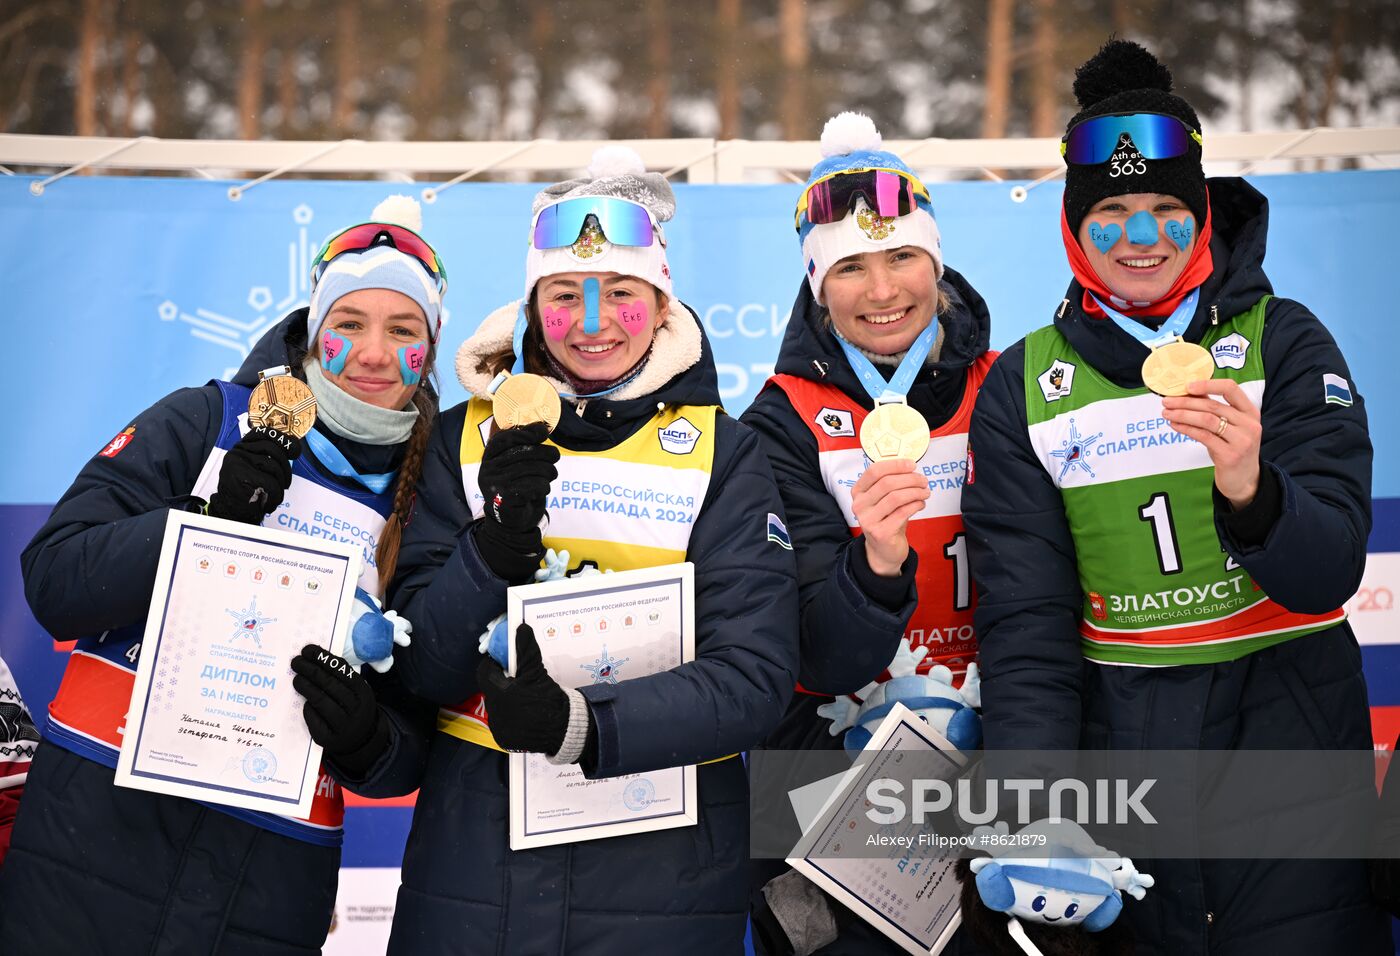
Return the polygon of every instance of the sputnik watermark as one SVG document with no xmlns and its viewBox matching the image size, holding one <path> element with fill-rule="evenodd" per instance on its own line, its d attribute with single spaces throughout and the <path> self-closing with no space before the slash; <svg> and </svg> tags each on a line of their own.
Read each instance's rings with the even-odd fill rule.
<svg viewBox="0 0 1400 956">
<path fill-rule="evenodd" d="M 1158 780 L 1149 777 L 1136 783 L 1126 779 L 1098 779 L 1087 781 L 1069 778 L 1051 781 L 1029 778 L 984 779 L 981 795 L 975 794 L 973 780 L 915 779 L 908 783 L 882 776 L 866 786 L 867 819 L 881 825 L 902 823 L 912 814 L 912 823 L 921 826 L 929 815 L 953 812 L 961 822 L 973 826 L 1009 819 L 1001 812 L 1004 801 L 1009 804 L 1014 794 L 1015 824 L 1023 826 L 1046 814 L 1032 811 L 1032 795 L 1045 790 L 1050 817 L 1061 817 L 1082 824 L 1158 823 L 1142 801 Z M 980 808 L 974 804 L 974 796 L 980 796 Z"/>
</svg>

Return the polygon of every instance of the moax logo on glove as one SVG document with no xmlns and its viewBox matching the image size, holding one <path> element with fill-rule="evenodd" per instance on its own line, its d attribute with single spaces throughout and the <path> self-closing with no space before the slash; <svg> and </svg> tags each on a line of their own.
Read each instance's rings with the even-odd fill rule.
<svg viewBox="0 0 1400 956">
<path fill-rule="evenodd" d="M 1057 360 L 1036 379 L 1044 395 L 1046 402 L 1054 402 L 1071 394 L 1076 365 L 1061 360 Z"/>
<path fill-rule="evenodd" d="M 974 782 L 964 777 L 956 780 L 915 778 L 907 783 L 883 776 L 870 782 L 866 788 L 867 818 L 876 825 L 901 824 L 909 817 L 915 826 L 922 826 L 929 815 L 950 812 L 968 826 L 984 825 L 1000 818 L 1024 826 L 1032 823 L 1031 793 L 1047 791 L 1050 817 L 1089 822 L 1124 824 L 1136 822 L 1155 825 L 1158 821 L 1142 802 L 1158 780 L 1147 777 L 1135 783 L 1125 778 L 1084 780 L 1070 778 L 1047 781 L 1031 778 L 983 779 L 981 793 L 974 793 Z M 1075 817 L 1063 812 L 1067 794 L 1077 810 Z M 1016 816 L 1000 812 L 1004 800 L 1008 810 L 1014 801 Z"/>
<path fill-rule="evenodd" d="M 671 454 L 680 455 L 690 454 L 703 433 L 685 418 L 680 418 L 668 426 L 662 426 L 658 428 L 659 440 L 662 448 Z"/>
<path fill-rule="evenodd" d="M 822 407 L 813 421 L 830 437 L 854 437 L 855 433 L 852 412 L 845 410 Z"/>
</svg>

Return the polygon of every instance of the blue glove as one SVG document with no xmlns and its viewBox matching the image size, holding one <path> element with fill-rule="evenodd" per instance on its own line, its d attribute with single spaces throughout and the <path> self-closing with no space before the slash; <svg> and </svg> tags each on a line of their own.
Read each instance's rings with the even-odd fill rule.
<svg viewBox="0 0 1400 956">
<path fill-rule="evenodd" d="M 366 663 L 380 674 L 386 672 L 393 666 L 393 647 L 410 645 L 411 623 L 397 615 L 394 611 L 382 612 L 378 601 L 362 589 L 357 588 L 355 594 L 355 607 L 352 613 L 350 637 L 344 656 L 353 669 L 358 670 Z"/>
</svg>

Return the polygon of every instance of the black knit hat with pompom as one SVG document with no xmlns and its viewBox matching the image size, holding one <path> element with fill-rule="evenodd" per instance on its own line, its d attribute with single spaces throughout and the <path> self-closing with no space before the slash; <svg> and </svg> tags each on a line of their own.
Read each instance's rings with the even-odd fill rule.
<svg viewBox="0 0 1400 956">
<path fill-rule="evenodd" d="M 1157 113 L 1177 117 L 1198 133 L 1202 127 L 1195 111 L 1184 99 L 1172 94 L 1173 79 L 1170 71 L 1140 44 L 1113 38 L 1077 70 L 1073 90 L 1081 109 L 1069 122 L 1066 132 L 1084 120 L 1103 115 L 1129 113 Z M 1119 164 L 1116 173 L 1110 162 L 1092 165 L 1067 164 L 1064 198 L 1066 218 L 1075 235 L 1092 205 L 1105 198 L 1132 193 L 1154 193 L 1172 195 L 1182 200 L 1195 216 L 1198 229 L 1204 222 L 1208 203 L 1200 144 L 1192 140 L 1185 155 L 1161 160 L 1141 160 L 1147 170 L 1139 174 L 1137 162 Z"/>
</svg>

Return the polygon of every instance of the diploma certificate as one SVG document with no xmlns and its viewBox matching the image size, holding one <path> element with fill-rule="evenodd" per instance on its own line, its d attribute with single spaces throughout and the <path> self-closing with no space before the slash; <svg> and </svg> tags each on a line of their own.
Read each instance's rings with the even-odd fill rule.
<svg viewBox="0 0 1400 956">
<path fill-rule="evenodd" d="M 945 947 L 960 924 L 960 884 L 954 873 L 957 849 L 939 849 L 932 827 L 913 823 L 908 815 L 898 823 L 882 824 L 872 821 L 866 787 L 884 777 L 903 778 L 894 768 L 912 751 L 921 754 L 919 766 L 938 766 L 944 759 L 948 778 L 956 776 L 963 760 L 955 747 L 902 704 L 897 704 L 882 722 L 858 761 L 848 772 L 799 842 L 786 862 L 911 954 L 937 954 Z"/>
<path fill-rule="evenodd" d="M 508 623 L 515 669 L 514 636 L 520 622 L 532 625 L 548 673 L 566 688 L 620 682 L 662 672 L 694 659 L 693 564 L 685 563 L 623 572 L 593 575 L 508 589 Z M 576 764 L 555 766 L 540 754 L 510 754 L 511 848 L 516 850 L 696 824 L 698 818 L 694 765 L 588 781 Z"/>
<path fill-rule="evenodd" d="M 359 546 L 195 514 L 171 512 L 166 529 L 116 775 L 118 785 L 283 815 L 304 816 L 309 812 L 319 772 L 321 748 L 312 741 L 302 716 L 304 700 L 292 687 L 291 659 L 310 643 L 339 654 L 347 632 L 361 557 Z"/>
</svg>

